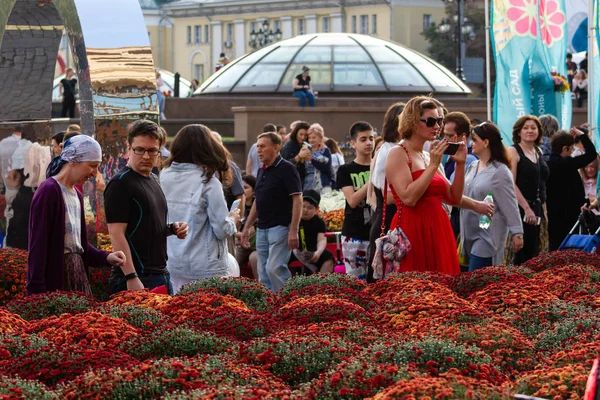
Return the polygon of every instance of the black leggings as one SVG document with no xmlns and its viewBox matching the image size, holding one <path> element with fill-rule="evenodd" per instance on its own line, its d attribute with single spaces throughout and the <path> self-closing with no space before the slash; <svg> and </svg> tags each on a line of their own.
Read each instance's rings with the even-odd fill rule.
<svg viewBox="0 0 600 400">
<path fill-rule="evenodd" d="M 61 117 L 67 117 L 67 112 L 69 117 L 70 118 L 74 118 L 75 114 L 75 109 L 76 101 L 74 97 L 67 96 L 63 96 L 63 101 L 61 113 Z"/>
<path fill-rule="evenodd" d="M 538 255 L 539 251 L 540 243 L 540 225 L 533 225 L 523 222 L 523 237 L 524 243 L 523 247 L 520 251 L 515 254 L 513 262 L 515 265 L 519 265 Z M 519 207 L 521 218 L 522 221 L 525 215 L 523 210 Z"/>
</svg>

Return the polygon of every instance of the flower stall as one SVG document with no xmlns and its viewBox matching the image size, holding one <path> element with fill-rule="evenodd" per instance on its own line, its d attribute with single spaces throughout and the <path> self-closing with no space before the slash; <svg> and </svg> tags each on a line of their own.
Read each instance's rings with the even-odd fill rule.
<svg viewBox="0 0 600 400">
<path fill-rule="evenodd" d="M 334 191 L 327 191 L 322 194 L 319 209 L 319 214 L 326 224 L 327 230 L 329 232 L 341 232 L 344 219 L 344 213 L 346 201 L 343 192 L 338 190 Z"/>
<path fill-rule="evenodd" d="M 13 399 L 64 399 L 101 398 L 212 399 L 491 399 L 512 399 L 516 393 L 543 399 L 582 399 L 593 364 L 600 354 L 600 302 L 596 300 L 600 287 L 600 256 L 571 251 L 551 253 L 534 258 L 522 266 L 496 266 L 454 277 L 432 273 L 405 273 L 370 285 L 341 274 L 300 276 L 290 279 L 278 295 L 270 292 L 258 282 L 244 278 L 212 278 L 188 284 L 175 297 L 144 291 L 127 291 L 108 298 L 106 292 L 95 298 L 76 292 L 59 292 L 23 297 L 27 252 L 0 248 L 0 277 L 3 287 L 0 299 L 0 398 Z M 107 280 L 106 276 L 96 275 L 91 280 Z M 104 236 L 99 237 L 105 247 L 110 245 Z"/>
</svg>

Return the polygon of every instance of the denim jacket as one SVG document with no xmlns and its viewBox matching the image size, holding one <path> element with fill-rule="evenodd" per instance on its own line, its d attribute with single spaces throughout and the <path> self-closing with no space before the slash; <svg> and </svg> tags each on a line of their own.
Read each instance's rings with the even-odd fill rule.
<svg viewBox="0 0 600 400">
<path fill-rule="evenodd" d="M 189 229 L 187 237 L 183 240 L 178 239 L 174 236 L 169 236 L 167 240 L 167 252 L 168 256 L 167 267 L 171 275 L 188 279 L 198 279 L 219 276 L 226 276 L 228 271 L 228 253 L 226 239 L 236 232 L 235 222 L 227 216 L 229 212 L 221 183 L 214 174 L 206 184 L 205 175 L 203 168 L 194 164 L 184 163 L 173 163 L 171 166 L 161 171 L 160 180 L 162 188 L 167 200 L 169 213 L 168 218 L 170 222 L 182 221 L 188 223 Z"/>
</svg>

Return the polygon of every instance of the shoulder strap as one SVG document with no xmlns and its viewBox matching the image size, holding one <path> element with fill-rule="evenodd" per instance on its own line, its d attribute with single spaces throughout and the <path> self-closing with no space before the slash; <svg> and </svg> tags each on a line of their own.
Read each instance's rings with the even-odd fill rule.
<svg viewBox="0 0 600 400">
<path fill-rule="evenodd" d="M 380 237 L 383 237 L 385 234 L 385 223 L 386 219 L 387 201 L 387 193 L 388 189 L 387 176 L 384 181 L 383 198 L 381 231 Z M 403 143 L 398 144 L 403 148 L 407 155 L 409 168 L 412 170 L 412 160 L 409 151 Z M 398 217 L 400 218 L 402 209 L 402 203 L 400 200 L 401 204 Z"/>
<path fill-rule="evenodd" d="M 524 156 L 524 153 L 522 149 L 519 144 L 516 144 L 516 143 L 512 146 L 515 148 L 521 158 L 522 157 Z"/>
</svg>

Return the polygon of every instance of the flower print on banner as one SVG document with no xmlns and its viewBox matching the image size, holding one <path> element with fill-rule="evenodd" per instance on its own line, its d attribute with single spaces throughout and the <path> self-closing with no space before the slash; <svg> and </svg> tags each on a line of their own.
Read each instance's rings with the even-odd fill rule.
<svg viewBox="0 0 600 400">
<path fill-rule="evenodd" d="M 536 19 L 538 15 L 538 11 L 537 0 L 508 0 L 509 6 L 507 13 L 508 19 L 515 25 L 515 29 L 518 35 L 537 37 L 537 23 Z"/>
<path fill-rule="evenodd" d="M 564 12 L 560 8 L 558 3 L 554 0 L 540 0 L 539 9 L 540 29 L 543 42 L 548 46 L 552 46 L 553 43 L 563 38 L 564 31 L 563 26 L 566 18 Z"/>
</svg>

